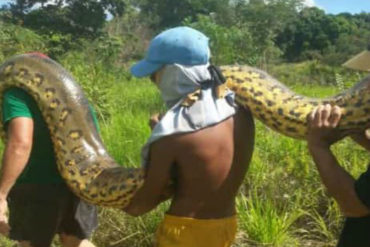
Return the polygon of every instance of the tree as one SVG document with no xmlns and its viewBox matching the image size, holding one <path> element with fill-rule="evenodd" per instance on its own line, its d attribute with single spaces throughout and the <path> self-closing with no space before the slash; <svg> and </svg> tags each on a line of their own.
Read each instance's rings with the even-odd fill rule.
<svg viewBox="0 0 370 247">
<path fill-rule="evenodd" d="M 289 25 L 277 36 L 277 44 L 284 50 L 285 56 L 289 61 L 294 61 L 303 59 L 312 58 L 311 56 L 316 54 L 320 56 L 333 45 L 342 33 L 348 32 L 349 26 L 343 19 L 338 19 L 332 15 L 326 15 L 324 11 L 315 7 L 311 8 L 305 8 L 299 13 L 299 17 L 294 25 Z"/>
<path fill-rule="evenodd" d="M 56 0 L 52 1 L 44 0 L 14 0 L 10 5 L 10 9 L 16 22 L 21 21 L 25 26 L 42 31 L 55 32 L 70 33 L 74 35 L 81 35 L 96 36 L 99 30 L 104 26 L 108 12 L 115 17 L 122 16 L 126 6 L 125 0 Z"/>
<path fill-rule="evenodd" d="M 208 15 L 211 13 L 221 13 L 229 7 L 229 0 L 184 0 L 180 1 L 174 0 L 139 0 L 136 5 L 141 11 L 143 15 L 153 19 L 153 27 L 158 30 L 165 28 L 172 27 L 180 25 L 185 18 L 190 18 L 196 22 L 198 14 Z"/>
<path fill-rule="evenodd" d="M 121 0 L 101 0 L 101 4 L 102 4 L 104 10 L 109 12 L 112 16 L 117 17 L 121 17 L 124 13 L 127 7 L 127 5 L 125 1 Z"/>
<path fill-rule="evenodd" d="M 302 0 L 272 0 L 268 1 L 264 0 L 252 0 L 248 1 L 242 0 L 235 1 L 236 19 L 248 26 L 251 33 L 252 39 L 263 59 L 262 63 L 265 64 L 281 55 L 281 50 L 274 44 L 278 35 L 288 26 L 294 26 L 294 23 L 298 20 L 299 11 L 302 7 Z"/>
</svg>

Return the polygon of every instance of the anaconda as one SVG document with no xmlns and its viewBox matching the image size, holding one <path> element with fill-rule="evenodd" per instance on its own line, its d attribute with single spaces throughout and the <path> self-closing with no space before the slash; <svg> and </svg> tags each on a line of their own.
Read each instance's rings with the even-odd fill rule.
<svg viewBox="0 0 370 247">
<path fill-rule="evenodd" d="M 364 130 L 370 126 L 370 76 L 368 76 L 351 88 L 335 96 L 323 99 L 311 98 L 296 94 L 289 89 L 277 80 L 265 72 L 258 69 L 247 66 L 223 66 L 222 70 L 227 80 L 226 85 L 236 93 L 236 101 L 241 105 L 249 107 L 255 117 L 275 131 L 294 138 L 303 139 L 307 133 L 307 116 L 316 106 L 324 104 L 337 105 L 341 107 L 343 115 L 339 124 L 338 128 L 344 131 L 349 131 Z"/>
<path fill-rule="evenodd" d="M 127 206 L 136 191 L 143 185 L 145 172 L 143 168 L 129 169 L 117 164 L 106 150 L 93 123 L 87 100 L 81 88 L 64 68 L 53 60 L 33 54 L 14 56 L 0 66 L 0 96 L 9 87 L 18 87 L 29 93 L 37 103 L 49 128 L 53 143 L 59 171 L 72 191 L 86 201 L 99 205 L 120 208 Z M 271 128 L 291 137 L 303 138 L 307 132 L 306 116 L 316 105 L 329 103 L 337 104 L 343 108 L 344 116 L 339 127 L 344 130 L 363 129 L 369 125 L 370 121 L 369 113 L 370 109 L 370 77 L 366 78 L 353 88 L 334 97 L 326 99 L 311 99 L 297 95 L 273 78 L 264 72 L 247 66 L 225 66 L 221 68 L 227 80 L 227 86 L 236 93 L 237 102 L 241 105 L 249 107 L 254 115 Z M 5 134 L 1 125 L 3 139 L 5 140 Z"/>
</svg>

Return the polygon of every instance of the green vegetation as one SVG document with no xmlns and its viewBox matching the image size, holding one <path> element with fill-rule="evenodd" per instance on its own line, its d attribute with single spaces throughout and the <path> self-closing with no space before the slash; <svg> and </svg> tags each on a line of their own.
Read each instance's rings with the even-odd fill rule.
<svg viewBox="0 0 370 247">
<path fill-rule="evenodd" d="M 32 51 L 40 51 L 46 53 L 69 70 L 84 89 L 89 99 L 97 110 L 106 147 L 112 156 L 121 164 L 128 167 L 138 166 L 140 162 L 140 150 L 150 133 L 148 119 L 151 114 L 163 110 L 163 105 L 156 88 L 146 79 L 138 80 L 130 76 L 128 68 L 132 62 L 141 58 L 152 35 L 168 27 L 184 24 L 194 27 L 206 33 L 210 38 L 213 62 L 217 64 L 248 64 L 262 68 L 299 93 L 314 97 L 323 97 L 332 95 L 350 87 L 365 75 L 338 66 L 350 56 L 365 48 L 370 37 L 370 13 L 329 15 L 316 8 L 303 8 L 301 0 L 242 1 L 208 0 L 195 1 L 185 0 L 169 8 L 174 1 L 146 0 L 125 0 L 83 1 L 57 0 L 54 5 L 43 1 L 32 1 L 16 0 L 11 7 L 5 7 L 0 10 L 0 62 L 16 54 Z M 287 247 L 334 246 L 343 221 L 341 214 L 336 203 L 326 194 L 304 142 L 279 135 L 258 122 L 255 151 L 249 170 L 237 199 L 239 229 L 235 247 L 256 246 Z M 165 203 L 157 209 L 143 217 L 133 218 L 117 210 L 101 208 L 100 213 L 100 225 L 92 240 L 100 247 L 149 247 L 157 225 L 169 204 Z M 344 140 L 333 147 L 342 165 L 356 177 L 366 169 L 368 154 L 349 140 Z M 0 246 L 13 246 L 7 239 L 0 239 Z M 114 18 L 109 21 L 105 20 L 107 10 Z M 74 17 L 73 22 L 68 21 L 70 16 Z M 35 8 L 37 2 L 41 7 Z"/>
</svg>

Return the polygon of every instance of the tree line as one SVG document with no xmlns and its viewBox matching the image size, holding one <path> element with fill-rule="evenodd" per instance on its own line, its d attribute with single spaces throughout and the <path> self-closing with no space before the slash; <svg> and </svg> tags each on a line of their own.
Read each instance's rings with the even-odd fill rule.
<svg viewBox="0 0 370 247">
<path fill-rule="evenodd" d="M 57 56 L 74 49 L 80 49 L 78 44 L 96 42 L 103 52 L 107 52 L 117 60 L 132 60 L 142 56 L 148 42 L 153 35 L 167 28 L 179 25 L 189 25 L 203 32 L 211 38 L 211 46 L 215 62 L 219 64 L 234 63 L 257 65 L 281 62 L 298 62 L 308 60 L 318 60 L 330 65 L 338 65 L 356 53 L 366 48 L 370 39 L 370 13 L 362 13 L 358 14 L 342 13 L 337 15 L 327 14 L 321 9 L 315 7 L 307 8 L 301 0 L 191 0 L 53 0 L 13 0 L 9 5 L 1 7 L 0 16 L 3 23 L 25 27 L 50 40 L 49 45 Z"/>
</svg>

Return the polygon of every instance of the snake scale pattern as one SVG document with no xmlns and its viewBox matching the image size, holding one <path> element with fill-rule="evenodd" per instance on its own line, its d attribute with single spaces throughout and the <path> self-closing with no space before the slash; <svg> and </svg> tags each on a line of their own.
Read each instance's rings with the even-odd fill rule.
<svg viewBox="0 0 370 247">
<path fill-rule="evenodd" d="M 144 168 L 129 169 L 119 165 L 110 157 L 105 148 L 94 125 L 86 97 L 80 87 L 69 73 L 60 65 L 51 59 L 35 54 L 27 54 L 11 57 L 0 66 L 0 106 L 2 102 L 2 96 L 5 90 L 11 87 L 17 87 L 23 89 L 33 97 L 37 103 L 49 128 L 54 146 L 59 171 L 72 191 L 80 197 L 91 203 L 103 206 L 121 208 L 127 206 L 136 191 L 143 185 L 145 173 Z M 227 87 L 236 92 L 236 98 L 238 103 L 249 107 L 254 115 L 269 127 L 285 135 L 297 138 L 304 138 L 307 130 L 306 121 L 307 114 L 316 106 L 320 104 L 336 104 L 342 107 L 344 111 L 344 116 L 339 127 L 344 130 L 364 129 L 370 125 L 370 78 L 369 76 L 352 88 L 336 96 L 326 99 L 313 99 L 297 95 L 273 78 L 264 72 L 247 66 L 224 66 L 220 68 L 227 79 Z M 3 139 L 5 140 L 4 127 L 0 126 Z"/>
<path fill-rule="evenodd" d="M 311 98 L 299 95 L 291 91 L 285 86 L 265 72 L 248 66 L 223 66 L 222 70 L 227 80 L 227 86 L 236 93 L 236 101 L 241 105 L 248 106 L 252 112 L 253 115 L 270 128 L 287 136 L 300 139 L 306 138 L 307 130 L 307 115 L 317 106 L 321 104 L 326 104 L 337 105 L 341 107 L 343 115 L 339 124 L 338 128 L 344 131 L 349 131 L 364 130 L 370 126 L 370 76 L 367 77 L 353 87 L 335 96 L 324 99 Z"/>
</svg>

